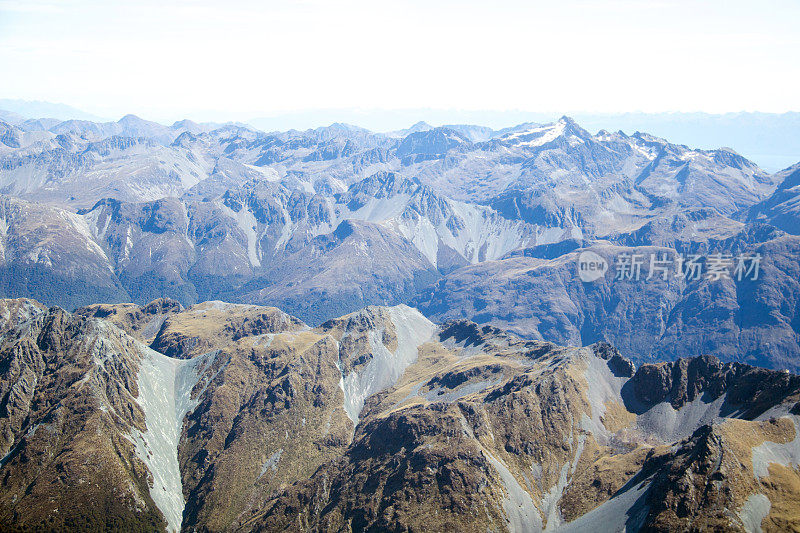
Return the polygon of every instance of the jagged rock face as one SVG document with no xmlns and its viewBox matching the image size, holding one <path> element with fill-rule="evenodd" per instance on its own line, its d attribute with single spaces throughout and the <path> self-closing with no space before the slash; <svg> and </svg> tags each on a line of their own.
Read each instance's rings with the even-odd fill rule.
<svg viewBox="0 0 800 533">
<path fill-rule="evenodd" d="M 20 299 L 4 299 L 0 300 L 0 335 L 4 334 L 16 325 L 25 322 L 34 318 L 46 311 L 46 307 L 37 301 L 29 299 L 22 298 Z"/>
<path fill-rule="evenodd" d="M 626 525 L 648 531 L 704 530 L 737 531 L 785 531 L 795 529 L 800 518 L 797 511 L 799 476 L 797 466 L 797 418 L 775 418 L 767 420 L 737 420 L 729 419 L 700 427 L 692 436 L 669 449 L 649 454 L 640 470 L 628 483 L 630 495 L 617 493 L 611 500 L 574 523 L 584 526 L 608 516 L 607 512 L 619 512 L 618 502 L 626 498 L 634 511 Z M 774 455 L 775 450 L 785 451 L 784 458 Z"/>
<path fill-rule="evenodd" d="M 75 310 L 76 315 L 101 319 L 110 322 L 141 342 L 150 345 L 161 330 L 164 323 L 168 316 L 179 313 L 184 309 L 180 302 L 167 298 L 160 298 L 144 306 L 133 304 L 96 304 Z"/>
<path fill-rule="evenodd" d="M 164 299 L 138 309 L 128 304 L 95 306 L 71 315 L 59 309 L 44 310 L 30 302 L 3 301 L 6 333 L 0 342 L 0 382 L 2 446 L 0 508 L 6 523 L 30 527 L 112 527 L 117 519 L 146 529 L 195 530 L 367 530 L 406 529 L 522 531 L 586 529 L 587 525 L 672 530 L 700 522 L 708 527 L 753 528 L 753 524 L 785 528 L 799 523 L 794 508 L 798 449 L 796 404 L 800 398 L 800 377 L 721 361 L 710 357 L 636 368 L 608 343 L 577 349 L 518 337 L 493 327 L 455 320 L 438 328 L 410 307 L 371 307 L 310 329 L 278 310 L 213 302 L 184 310 Z M 122 330 L 147 341 L 154 320 L 164 322 L 153 346 L 189 359 L 171 358 L 149 349 Z M 191 336 L 198 340 L 188 351 L 184 339 Z"/>
<path fill-rule="evenodd" d="M 425 180 L 448 194 L 487 201 L 507 218 L 519 218 L 531 223 L 547 226 L 557 222 L 562 227 L 574 226 L 587 235 L 603 235 L 649 216 L 655 210 L 661 211 L 666 207 L 711 207 L 728 216 L 764 197 L 775 184 L 775 179 L 734 153 L 725 150 L 709 151 L 690 150 L 644 134 L 629 136 L 620 133 L 591 135 L 565 116 L 556 123 L 513 132 L 479 145 L 483 157 L 475 158 L 470 151 L 456 150 L 428 165 L 414 167 Z M 719 176 L 737 177 L 725 183 L 726 195 L 719 195 Z M 465 183 L 466 176 L 481 176 L 479 183 Z"/>
<path fill-rule="evenodd" d="M 125 411 L 136 413 L 135 424 L 122 425 L 118 432 L 127 444 L 120 454 L 137 467 L 138 481 L 117 473 L 114 478 L 149 492 L 149 512 L 157 519 L 163 516 L 168 528 L 225 529 L 236 517 L 298 479 L 308 478 L 320 465 L 342 454 L 351 440 L 354 425 L 347 406 L 361 398 L 397 380 L 415 352 L 414 326 L 422 325 L 429 337 L 435 328 L 415 310 L 374 308 L 366 312 L 368 326 L 359 328 L 357 317 L 347 317 L 315 331 L 278 309 L 211 302 L 183 310 L 175 301 L 159 300 L 141 308 L 131 304 L 102 305 L 81 309 L 74 316 L 57 309 L 67 324 L 91 324 L 106 333 L 94 341 L 107 352 L 120 351 L 118 364 L 126 369 L 124 382 L 113 385 L 126 401 Z M 11 406 L 29 399 L 35 404 L 41 391 L 35 386 L 46 378 L 21 379 L 10 375 L 7 388 L 19 382 L 10 396 Z M 47 335 L 53 351 L 70 350 L 73 343 L 88 342 L 82 330 L 67 338 L 68 325 Z M 30 416 L 13 408 L 8 422 L 13 429 L 8 448 L 30 432 Z M 111 321 L 141 340 L 149 340 L 155 324 L 161 324 L 152 346 L 184 359 L 174 359 L 154 352 L 116 328 Z M 29 313 L 16 312 L 16 326 L 7 325 L 12 333 L 27 327 Z M 4 301 L 3 309 L 20 309 L 26 302 Z M 74 404 L 62 406 L 67 417 L 78 417 Z M 13 519 L 21 523 L 40 524 L 38 516 Z M 134 355 L 128 360 L 118 343 L 133 347 Z M 367 352 L 349 344 L 360 335 Z M 99 483 L 101 489 L 115 492 L 107 483 Z M 93 372 L 82 368 L 75 379 Z M 108 412 L 107 404 L 100 402 L 99 411 Z M 395 356 L 405 363 L 393 364 Z"/>
<path fill-rule="evenodd" d="M 643 365 L 634 376 L 632 382 L 636 397 L 646 405 L 651 405 L 667 401 L 677 410 L 707 393 L 715 399 L 726 393 L 731 403 L 735 405 L 747 405 L 748 412 L 744 414 L 749 418 L 755 418 L 774 404 L 775 395 L 782 391 L 795 389 L 800 386 L 800 380 L 793 374 L 772 372 L 767 370 L 737 363 L 724 364 L 717 359 L 710 356 L 704 356 L 693 359 L 682 359 L 657 365 Z"/>
<path fill-rule="evenodd" d="M 251 501 L 247 497 L 292 481 L 292 475 L 310 475 L 316 464 L 330 457 L 325 451 L 347 444 L 352 425 L 341 405 L 340 373 L 336 366 L 339 351 L 330 337 L 305 333 L 301 322 L 275 309 L 224 305 L 218 302 L 182 311 L 178 303 L 161 300 L 140 308 L 127 304 L 96 306 L 72 315 L 57 308 L 47 311 L 31 302 L 3 300 L 5 334 L 0 342 L 0 395 L 2 399 L 0 426 L 3 479 L 0 509 L 5 523 L 32 528 L 101 529 L 125 527 L 146 530 L 180 530 L 186 501 L 186 524 L 199 520 L 216 530 Z M 151 350 L 112 324 L 111 320 L 143 340 L 151 334 L 153 323 L 167 320 L 157 341 L 163 344 L 171 337 L 176 352 L 185 346 L 183 339 L 194 332 L 209 351 L 180 353 L 191 360 L 172 359 Z M 264 451 L 266 427 L 287 454 L 281 462 Z M 243 487 L 238 500 L 216 485 Z M 244 465 L 252 467 L 253 476 L 241 476 Z M 315 432 L 327 424 L 327 434 Z"/>
<path fill-rule="evenodd" d="M 391 308 L 369 307 L 362 311 L 326 322 L 319 329 L 332 336 L 340 346 L 337 365 L 342 374 L 342 389 L 344 393 L 344 407 L 348 415 L 354 423 L 358 423 L 365 401 L 372 395 L 396 383 L 418 356 L 418 347 L 429 340 L 436 330 L 435 326 L 416 310 L 403 305 Z"/>
</svg>

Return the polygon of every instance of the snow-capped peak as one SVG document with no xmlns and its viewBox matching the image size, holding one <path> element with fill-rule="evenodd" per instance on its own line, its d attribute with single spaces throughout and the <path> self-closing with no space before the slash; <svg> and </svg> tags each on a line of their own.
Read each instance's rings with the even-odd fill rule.
<svg viewBox="0 0 800 533">
<path fill-rule="evenodd" d="M 563 117 L 559 121 L 546 125 L 532 128 L 522 131 L 508 134 L 500 140 L 520 146 L 537 147 L 551 142 L 563 134 L 567 125 L 567 121 Z"/>
</svg>

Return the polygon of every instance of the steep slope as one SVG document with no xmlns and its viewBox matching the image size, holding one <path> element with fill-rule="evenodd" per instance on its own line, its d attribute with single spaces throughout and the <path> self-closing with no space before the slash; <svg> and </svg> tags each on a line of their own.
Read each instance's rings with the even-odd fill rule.
<svg viewBox="0 0 800 533">
<path fill-rule="evenodd" d="M 53 207 L 0 196 L 0 289 L 2 295 L 10 297 L 29 297 L 70 308 L 87 303 L 107 301 L 112 302 L 128 300 L 129 296 L 111 267 L 110 261 L 104 250 L 95 240 L 85 219 L 73 213 Z"/>
<path fill-rule="evenodd" d="M 604 258 L 609 269 L 599 281 L 581 282 L 578 262 L 582 249 L 547 259 L 522 255 L 463 268 L 450 274 L 411 302 L 434 321 L 464 318 L 508 328 L 524 336 L 565 344 L 580 346 L 603 340 L 610 342 L 638 362 L 673 359 L 707 352 L 727 361 L 740 361 L 773 368 L 797 370 L 800 359 L 798 309 L 797 259 L 800 255 L 800 240 L 767 227 L 746 227 L 728 236 L 728 232 L 684 241 L 674 236 L 665 240 L 660 232 L 625 236 L 634 247 L 599 244 L 584 248 Z M 738 254 L 750 257 L 760 254 L 757 280 L 751 275 L 734 276 Z M 686 260 L 696 253 L 704 267 L 699 277 L 676 274 L 679 254 Z M 638 255 L 641 266 L 639 279 L 617 279 L 621 261 Z M 710 262 L 718 253 L 731 256 L 727 277 L 710 277 Z M 650 276 L 650 258 L 667 259 L 666 272 L 657 264 Z"/>
<path fill-rule="evenodd" d="M 341 375 L 336 366 L 339 354 L 336 342 L 329 337 L 310 330 L 246 336 L 210 353 L 215 354 L 214 380 L 194 411 L 187 419 L 179 449 L 180 463 L 186 497 L 185 527 L 218 531 L 226 529 L 237 516 L 283 487 L 311 475 L 318 466 L 339 455 L 349 442 L 352 425 L 343 408 L 343 394 L 339 386 Z"/>
<path fill-rule="evenodd" d="M 97 242 L 107 251 L 111 266 L 118 275 L 122 284 L 137 301 L 143 303 L 159 297 L 169 297 L 188 303 L 197 302 L 198 294 L 189 278 L 188 271 L 196 259 L 195 245 L 187 238 L 190 223 L 186 207 L 176 199 L 165 199 L 142 204 L 125 204 L 111 200 L 103 201 L 83 217 Z"/>
<path fill-rule="evenodd" d="M 225 513 L 237 509 L 226 489 L 209 496 L 208 487 L 220 482 L 225 488 L 237 483 L 248 458 L 241 455 L 244 444 L 254 449 L 263 444 L 263 424 L 277 432 L 275 421 L 252 403 L 257 396 L 267 400 L 290 383 L 309 387 L 306 404 L 296 403 L 285 418 L 318 429 L 331 422 L 331 409 L 342 406 L 340 401 L 312 419 L 322 391 L 313 383 L 325 383 L 318 365 L 294 371 L 301 358 L 328 355 L 330 396 L 341 398 L 340 374 L 335 365 L 339 352 L 292 333 L 283 338 L 265 335 L 271 325 L 258 321 L 259 316 L 276 316 L 268 308 L 257 314 L 245 306 L 235 306 L 228 311 L 231 321 L 215 330 L 206 328 L 204 343 L 224 346 L 182 361 L 151 350 L 106 321 L 69 314 L 57 308 L 33 314 L 19 312 L 3 325 L 9 329 L 0 343 L 2 414 L 0 421 L 3 480 L 0 505 L 5 524 L 20 528 L 81 529 L 180 530 L 186 515 L 191 522 L 204 509 L 213 508 L 210 525 L 226 519 Z M 294 474 L 297 468 L 313 469 L 312 455 L 324 444 L 308 433 L 309 438 L 297 445 L 285 444 L 289 459 L 266 470 Z M 165 303 L 156 302 L 136 311 L 126 304 L 83 311 L 117 317 L 124 325 L 141 334 L 147 331 L 144 317 Z M 180 312 L 171 308 L 172 316 L 186 318 L 163 328 L 172 332 L 215 322 L 214 305 Z M 257 453 L 252 459 L 259 462 L 249 486 L 258 483 L 259 490 L 279 481 L 272 475 L 255 477 L 264 458 Z M 248 414 L 261 422 L 255 434 L 235 436 L 248 422 Z M 17 309 L 26 302 L 3 301 L 3 309 Z M 344 410 L 340 409 L 336 426 L 350 423 Z M 346 425 L 339 440 L 346 443 L 348 432 Z M 243 400 L 232 412 L 230 401 Z M 249 379 L 251 399 L 242 380 Z M 274 324 L 272 330 L 285 330 L 285 326 Z M 227 330 L 227 343 L 218 339 Z"/>
<path fill-rule="evenodd" d="M 439 273 L 412 244 L 380 225 L 349 220 L 341 223 L 332 233 L 316 237 L 307 246 L 275 263 L 263 277 L 257 277 L 242 288 L 238 299 L 245 302 L 261 304 L 273 304 L 286 309 L 306 321 L 316 324 L 330 317 L 371 304 L 394 304 L 407 300 L 420 289 L 438 278 Z"/>
<path fill-rule="evenodd" d="M 747 211 L 746 216 L 748 220 L 766 221 L 772 225 L 794 235 L 800 234 L 800 163 L 785 170 L 778 174 L 782 179 L 775 192 L 767 198 L 754 205 Z"/>
<path fill-rule="evenodd" d="M 136 398 L 147 393 L 137 387 L 137 373 L 144 360 L 159 358 L 112 326 L 98 321 L 73 317 L 58 308 L 8 327 L 0 345 L 2 414 L 0 421 L 2 436 L 2 490 L 0 494 L 0 512 L 5 525 L 21 529 L 113 529 L 122 527 L 140 531 L 162 529 L 169 524 L 174 531 L 179 528 L 156 491 L 151 491 L 148 469 L 137 457 L 136 446 L 130 437 L 135 431 L 147 435 L 149 408 L 142 409 Z"/>
<path fill-rule="evenodd" d="M 487 207 L 453 201 L 435 194 L 430 188 L 394 173 L 379 173 L 358 182 L 332 198 L 289 189 L 279 182 L 251 181 L 212 199 L 165 199 L 133 204 L 107 198 L 77 215 L 67 210 L 8 198 L 7 204 L 41 212 L 42 223 L 31 233 L 22 214 L 6 217 L 6 235 L 27 231 L 25 241 L 29 247 L 58 243 L 62 257 L 94 250 L 98 258 L 90 258 L 110 281 L 75 280 L 95 284 L 94 290 L 64 294 L 55 300 L 43 290 L 35 293 L 47 303 L 72 307 L 104 300 L 95 295 L 104 284 L 115 283 L 127 296 L 108 296 L 105 300 L 130 299 L 141 304 L 160 297 L 174 298 L 185 305 L 212 298 L 279 305 L 316 323 L 370 304 L 394 304 L 409 299 L 414 292 L 438 276 L 457 267 L 499 257 L 520 247 L 558 240 L 562 232 L 557 228 L 539 228 L 517 221 L 506 220 Z M 18 273 L 17 284 L 32 267 L 17 253 L 8 253 L 8 269 Z M 326 311 L 310 313 L 308 308 L 329 301 L 339 302 Z M 12 296 L 26 295 L 26 287 L 8 287 L 5 294 Z M 342 260 L 364 258 L 344 270 Z M 56 271 L 68 263 L 59 259 L 52 268 Z M 64 227 L 60 219 L 73 220 L 73 227 Z M 69 236 L 62 243 L 59 234 Z"/>
<path fill-rule="evenodd" d="M 416 356 L 416 345 L 427 339 L 414 327 L 422 325 L 432 335 L 433 326 L 416 311 L 401 308 L 370 308 L 313 330 L 245 337 L 221 350 L 220 355 L 230 362 L 219 373 L 214 389 L 188 420 L 185 439 L 181 448 L 186 486 L 191 487 L 187 516 L 190 525 L 218 530 L 227 529 L 243 516 L 249 515 L 298 480 L 310 477 L 318 468 L 340 456 L 351 442 L 354 426 L 353 413 L 359 399 L 392 385 Z"/>
<path fill-rule="evenodd" d="M 20 298 L 22 299 L 4 299 L 0 300 L 0 335 L 3 335 L 18 324 L 34 318 L 45 311 L 46 307 L 34 300 Z"/>
</svg>

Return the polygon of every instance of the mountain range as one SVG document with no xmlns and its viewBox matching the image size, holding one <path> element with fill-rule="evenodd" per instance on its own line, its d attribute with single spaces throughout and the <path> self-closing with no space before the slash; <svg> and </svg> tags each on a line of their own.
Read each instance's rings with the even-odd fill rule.
<svg viewBox="0 0 800 533">
<path fill-rule="evenodd" d="M 19 530 L 316 531 L 426 530 L 431 531 L 566 531 L 785 530 L 797 525 L 800 377 L 705 356 L 637 367 L 607 343 L 569 349 L 460 319 L 437 326 L 409 306 L 369 307 L 311 328 L 277 308 L 209 302 L 184 309 L 178 302 L 162 299 L 141 307 L 134 304 L 97 304 L 70 313 L 29 300 L 0 300 L 4 330 L 0 343 L 0 473 L 0 513 L 3 523 Z"/>
<path fill-rule="evenodd" d="M 429 126 L 379 133 L 342 123 L 314 129 L 266 132 L 241 124 L 178 122 L 167 126 L 129 115 L 116 122 L 17 118 L 0 122 L 0 523 L 8 530 L 255 531 L 785 531 L 800 526 L 800 163 L 771 173 L 729 148 L 697 149 L 641 132 L 588 131 L 570 117 L 498 130 L 474 125 Z"/>
<path fill-rule="evenodd" d="M 708 149 L 724 146 L 730 146 L 772 173 L 798 161 L 800 151 L 800 142 L 797 135 L 800 130 L 800 113 L 731 112 L 722 114 L 713 114 L 697 112 L 628 113 L 605 113 L 573 112 L 572 116 L 588 130 L 597 131 L 601 129 L 630 132 L 645 131 L 678 143 Z M 263 131 L 295 129 L 302 130 L 322 124 L 344 122 L 356 124 L 374 131 L 401 133 L 407 124 L 417 121 L 416 128 L 434 128 L 425 121 L 436 124 L 470 128 L 475 136 L 472 140 L 485 140 L 497 132 L 506 129 L 509 124 L 532 123 L 549 123 L 558 118 L 559 113 L 547 112 L 443 110 L 431 109 L 378 110 L 352 109 L 318 109 L 311 111 L 276 113 L 255 118 L 241 114 L 234 119 Z M 103 122 L 97 116 L 64 104 L 8 99 L 0 99 L 0 119 L 10 123 L 21 123 L 28 119 L 84 120 Z M 207 121 L 231 120 L 231 116 L 217 113 L 197 114 Z"/>
<path fill-rule="evenodd" d="M 637 363 L 701 354 L 778 369 L 800 369 L 797 182 L 800 166 L 770 174 L 730 149 L 702 150 L 672 143 L 645 133 L 589 132 L 567 116 L 551 124 L 525 124 L 503 130 L 474 126 L 431 127 L 425 123 L 385 135 L 342 123 L 310 130 L 266 133 L 241 125 L 198 124 L 184 120 L 167 127 L 129 115 L 117 122 L 33 121 L 0 124 L 0 292 L 7 297 L 29 297 L 70 310 L 94 303 L 135 302 L 141 305 L 160 297 L 172 297 L 186 306 L 209 299 L 279 307 L 314 326 L 369 305 L 412 304 L 434 320 L 465 319 L 506 328 L 524 337 L 575 346 L 608 340 Z M 758 254 L 762 259 L 758 279 L 617 280 L 613 266 L 617 255 L 669 256 Z M 576 277 L 577 259 L 582 250 L 595 250 L 612 265 L 603 281 L 585 284 Z"/>
</svg>

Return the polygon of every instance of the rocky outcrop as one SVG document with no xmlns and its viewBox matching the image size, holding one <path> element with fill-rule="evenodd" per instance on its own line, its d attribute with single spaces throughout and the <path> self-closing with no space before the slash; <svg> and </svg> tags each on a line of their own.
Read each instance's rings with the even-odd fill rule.
<svg viewBox="0 0 800 533">
<path fill-rule="evenodd" d="M 167 298 L 160 298 L 142 306 L 135 304 L 97 304 L 77 309 L 74 314 L 81 316 L 98 318 L 112 323 L 132 336 L 146 344 L 150 345 L 161 329 L 164 322 L 169 316 L 183 311 L 183 306 L 175 300 Z"/>
<path fill-rule="evenodd" d="M 24 298 L 19 299 L 0 299 L 0 335 L 4 334 L 11 329 L 22 323 L 32 319 L 44 312 L 47 308 L 37 301 Z"/>
<path fill-rule="evenodd" d="M 306 326 L 298 319 L 275 308 L 212 301 L 192 306 L 184 312 L 166 316 L 152 342 L 151 348 L 170 357 L 190 358 L 224 346 L 229 343 L 244 337 L 268 334 L 302 329 Z"/>
</svg>

